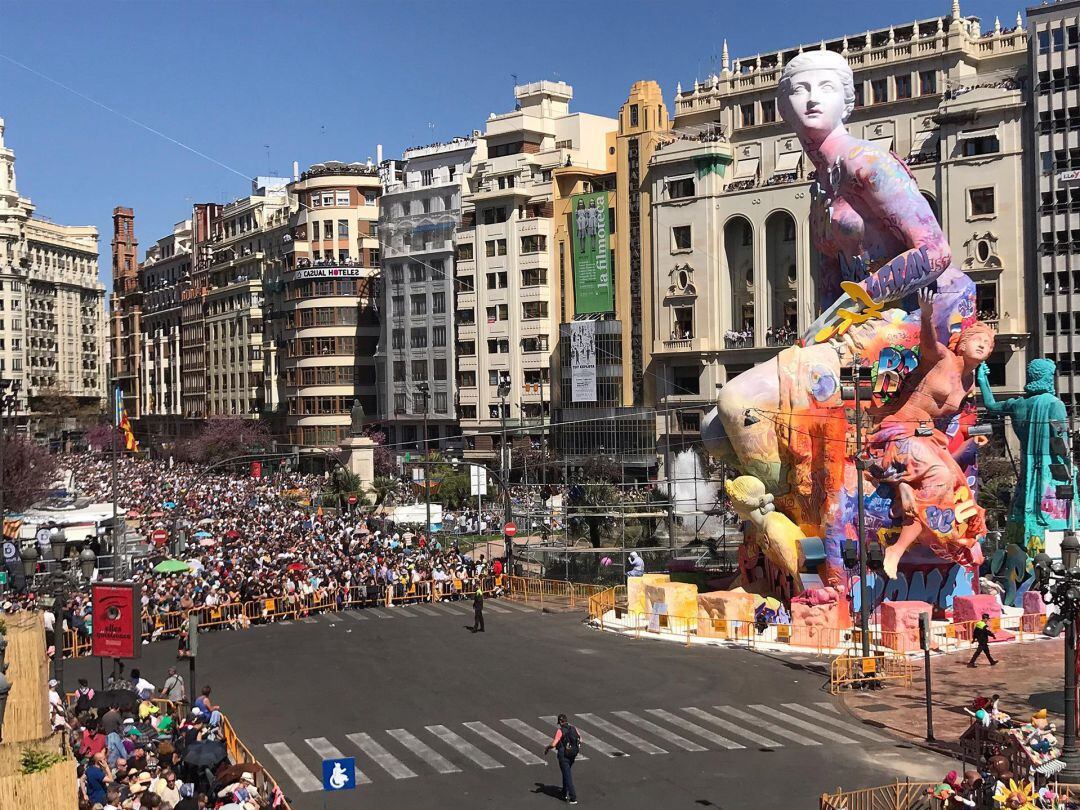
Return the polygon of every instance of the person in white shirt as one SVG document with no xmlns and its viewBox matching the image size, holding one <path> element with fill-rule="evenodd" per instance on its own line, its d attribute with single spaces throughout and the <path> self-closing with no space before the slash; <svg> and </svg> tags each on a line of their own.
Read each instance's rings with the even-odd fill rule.
<svg viewBox="0 0 1080 810">
<path fill-rule="evenodd" d="M 134 685 L 134 689 L 142 700 L 147 700 L 152 698 L 157 690 L 155 686 L 143 677 L 138 669 L 131 669 L 131 680 Z"/>
</svg>

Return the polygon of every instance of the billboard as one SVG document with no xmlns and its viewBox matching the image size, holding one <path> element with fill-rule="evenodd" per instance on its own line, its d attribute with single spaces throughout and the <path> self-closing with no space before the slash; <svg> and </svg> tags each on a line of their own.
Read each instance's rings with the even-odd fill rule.
<svg viewBox="0 0 1080 810">
<path fill-rule="evenodd" d="M 141 588 L 135 583 L 99 583 L 92 586 L 92 655 L 102 657 L 127 658 L 137 658 L 141 656 L 142 642 L 141 615 Z"/>
<path fill-rule="evenodd" d="M 572 402 L 577 403 L 597 402 L 597 384 L 595 321 L 575 321 L 571 323 L 570 346 Z"/>
<path fill-rule="evenodd" d="M 571 196 L 571 232 L 572 236 L 575 313 L 605 313 L 614 311 L 614 294 L 609 240 L 608 203 L 608 191 L 590 193 Z"/>
</svg>

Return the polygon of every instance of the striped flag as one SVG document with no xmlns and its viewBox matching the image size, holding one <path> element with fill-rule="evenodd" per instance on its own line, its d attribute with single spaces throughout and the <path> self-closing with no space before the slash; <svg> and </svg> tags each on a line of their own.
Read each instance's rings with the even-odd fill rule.
<svg viewBox="0 0 1080 810">
<path fill-rule="evenodd" d="M 115 426 L 121 433 L 123 440 L 125 450 L 136 453 L 139 452 L 139 446 L 134 436 L 128 416 L 124 405 L 122 388 L 117 387 L 115 390 L 114 401 L 114 410 Z"/>
</svg>

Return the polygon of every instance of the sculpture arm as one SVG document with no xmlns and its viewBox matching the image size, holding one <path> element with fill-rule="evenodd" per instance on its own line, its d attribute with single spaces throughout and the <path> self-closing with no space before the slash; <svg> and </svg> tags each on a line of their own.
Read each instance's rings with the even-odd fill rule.
<svg viewBox="0 0 1080 810">
<path fill-rule="evenodd" d="M 878 222 L 900 242 L 911 247 L 865 279 L 861 285 L 876 302 L 897 300 L 933 282 L 950 265 L 952 258 L 951 249 L 927 201 L 921 194 L 913 177 L 899 160 L 879 148 L 867 146 L 861 149 L 848 162 L 847 166 L 854 194 L 860 202 L 864 220 Z"/>
<path fill-rule="evenodd" d="M 919 292 L 918 298 L 920 307 L 920 350 L 919 365 L 932 366 L 944 358 L 943 346 L 938 342 L 933 320 L 934 292 L 928 289 L 924 289 Z"/>
<path fill-rule="evenodd" d="M 988 376 L 988 368 L 985 363 L 981 363 L 976 372 L 976 379 L 983 401 L 984 406 L 989 413 L 1011 413 L 1013 400 L 1007 400 L 1003 402 L 998 402 L 990 386 Z"/>
</svg>

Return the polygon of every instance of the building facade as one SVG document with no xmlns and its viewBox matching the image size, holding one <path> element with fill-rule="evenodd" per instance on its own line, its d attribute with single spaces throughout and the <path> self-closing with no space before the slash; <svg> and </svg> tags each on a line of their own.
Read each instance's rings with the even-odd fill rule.
<svg viewBox="0 0 1080 810">
<path fill-rule="evenodd" d="M 336 447 L 349 434 L 350 414 L 354 400 L 359 400 L 367 415 L 377 414 L 376 358 L 379 336 L 377 285 L 380 259 L 377 229 L 381 185 L 376 165 L 332 161 L 313 165 L 288 186 L 290 214 L 287 231 L 278 238 L 284 258 L 271 295 L 273 338 L 266 343 L 269 404 L 284 416 L 283 440 L 303 452 Z"/>
<path fill-rule="evenodd" d="M 380 344 L 379 416 L 385 426 L 389 443 L 395 446 L 438 449 L 446 446 L 446 440 L 460 435 L 458 424 L 454 330 L 455 293 L 466 298 L 476 290 L 467 280 L 457 278 L 455 270 L 456 234 L 461 221 L 462 194 L 474 159 L 483 160 L 482 141 L 472 136 L 405 150 L 401 167 L 388 174 L 381 200 L 379 230 L 381 244 L 383 329 Z"/>
<path fill-rule="evenodd" d="M 37 397 L 71 397 L 87 405 L 104 406 L 106 383 L 106 350 L 105 289 L 98 276 L 98 231 L 92 226 L 62 226 L 35 215 L 35 207 L 30 199 L 20 196 L 16 183 L 14 151 L 4 145 L 5 124 L 0 118 L 0 378 L 19 382 L 18 409 L 22 412 L 33 409 Z"/>
<path fill-rule="evenodd" d="M 977 282 L 979 314 L 998 330 L 997 348 L 990 362 L 992 382 L 1007 393 L 1021 390 L 1029 329 L 1023 269 L 1024 219 L 1022 213 L 1024 84 L 1027 34 L 1019 27 L 982 32 L 978 18 L 960 16 L 956 3 L 950 15 L 731 61 L 724 43 L 721 73 L 676 94 L 673 138 L 654 153 L 649 166 L 653 208 L 653 378 L 657 384 L 657 402 L 682 409 L 670 429 L 658 418 L 658 432 L 679 441 L 696 439 L 702 410 L 710 407 L 723 383 L 794 342 L 828 303 L 814 300 L 815 257 L 809 233 L 811 166 L 802 154 L 799 141 L 779 117 L 776 106 L 777 85 L 784 64 L 804 49 L 825 48 L 844 54 L 854 73 L 856 99 L 848 130 L 904 157 L 951 243 L 954 261 Z"/>
<path fill-rule="evenodd" d="M 1038 269 L 1029 278 L 1034 354 L 1057 361 L 1059 393 L 1075 425 L 1080 398 L 1080 213 L 1080 112 L 1076 98 L 1080 83 L 1080 2 L 1073 0 L 1028 8 L 1028 61 L 1033 90 L 1026 143 L 1030 155 L 1039 156 L 1030 162 L 1027 186 L 1036 205 L 1029 205 L 1029 267 Z"/>
<path fill-rule="evenodd" d="M 466 446 L 465 455 L 489 460 L 499 456 L 503 428 L 508 430 L 508 441 L 538 448 L 550 417 L 550 403 L 540 389 L 543 382 L 550 386 L 550 369 L 558 331 L 561 288 L 553 248 L 553 170 L 563 166 L 606 167 L 609 134 L 617 127 L 614 119 L 568 111 L 573 89 L 564 82 L 540 81 L 515 87 L 516 110 L 489 117 L 481 137 L 485 158 L 474 160 L 462 206 L 462 224 L 458 232 L 456 282 L 458 412 Z"/>
</svg>

